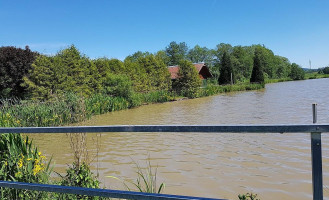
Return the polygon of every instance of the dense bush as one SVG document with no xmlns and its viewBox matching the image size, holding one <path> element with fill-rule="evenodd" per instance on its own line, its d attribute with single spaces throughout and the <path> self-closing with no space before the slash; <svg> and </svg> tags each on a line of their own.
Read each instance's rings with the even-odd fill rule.
<svg viewBox="0 0 329 200">
<path fill-rule="evenodd" d="M 319 69 L 318 73 L 323 74 L 329 74 L 329 66 Z"/>
<path fill-rule="evenodd" d="M 101 79 L 95 64 L 88 58 L 83 55 L 72 44 L 72 46 L 59 52 L 54 56 L 39 56 L 32 65 L 32 67 L 28 74 L 24 78 L 24 84 L 28 89 L 32 98 L 35 99 L 47 100 L 52 98 L 54 94 L 60 94 L 66 92 L 73 92 L 84 96 L 88 96 L 100 89 L 100 83 Z"/>
<path fill-rule="evenodd" d="M 295 63 L 292 63 L 291 66 L 291 72 L 289 74 L 289 78 L 293 79 L 294 80 L 301 80 L 305 79 L 305 71 L 299 66 Z"/>
<path fill-rule="evenodd" d="M 0 97 L 18 97 L 23 98 L 26 93 L 26 87 L 22 86 L 23 80 L 23 76 L 26 76 L 31 68 L 31 65 L 35 59 L 38 53 L 31 51 L 27 45 L 24 49 L 8 46 L 6 47 L 0 47 Z"/>
<path fill-rule="evenodd" d="M 104 80 L 102 86 L 103 87 L 102 92 L 103 93 L 108 95 L 111 96 L 119 97 L 128 98 L 132 95 L 133 91 L 132 82 L 128 76 L 124 75 L 122 75 L 108 74 Z"/>
<path fill-rule="evenodd" d="M 61 176 L 61 181 L 59 183 L 60 185 L 67 186 L 83 187 L 88 188 L 99 188 L 99 186 L 100 182 L 99 182 L 97 177 L 92 173 L 89 167 L 89 165 L 84 162 L 78 165 L 75 161 L 66 171 L 66 175 L 62 177 Z M 99 197 L 95 197 L 83 195 L 67 194 L 62 194 L 58 193 L 60 194 L 52 194 L 52 198 L 57 199 L 78 199 L 95 200 L 104 199 L 106 198 Z"/>
<path fill-rule="evenodd" d="M 178 93 L 182 95 L 190 98 L 194 98 L 197 97 L 197 93 L 201 85 L 201 80 L 196 69 L 192 63 L 192 62 L 185 60 L 181 60 L 179 63 L 179 70 L 178 75 L 177 84 L 175 88 Z"/>
<path fill-rule="evenodd" d="M 45 156 L 34 146 L 32 142 L 28 137 L 24 137 L 20 134 L 0 134 L 0 180 L 9 181 L 13 181 L 33 183 L 49 183 L 50 174 L 52 170 L 50 166 L 51 161 L 47 162 Z M 44 198 L 46 194 L 42 192 L 33 191 L 25 190 L 18 190 L 6 188 L 1 188 L 1 199 L 40 199 Z M 0 112 L 0 127 L 13 127 L 20 126 L 20 121 L 17 120 L 8 113 Z"/>
</svg>

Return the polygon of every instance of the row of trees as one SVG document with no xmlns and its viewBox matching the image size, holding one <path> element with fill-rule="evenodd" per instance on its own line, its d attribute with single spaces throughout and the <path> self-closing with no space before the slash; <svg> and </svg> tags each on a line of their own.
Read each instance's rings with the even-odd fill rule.
<svg viewBox="0 0 329 200">
<path fill-rule="evenodd" d="M 209 49 L 205 47 L 201 47 L 197 45 L 189 50 L 188 46 L 183 42 L 181 43 L 171 42 L 166 48 L 162 54 L 165 55 L 164 59 L 168 65 L 177 65 L 180 59 L 186 59 L 196 63 L 201 62 L 205 62 L 210 69 L 213 75 L 217 78 L 221 77 L 219 83 L 226 82 L 223 78 L 223 75 L 220 75 L 221 70 L 226 63 L 230 60 L 231 69 L 226 69 L 222 71 L 227 74 L 229 70 L 229 75 L 224 75 L 224 76 L 228 76 L 229 81 L 231 81 L 231 72 L 233 75 L 233 82 L 249 81 L 250 80 L 256 54 L 260 60 L 265 79 L 269 79 L 290 78 L 295 79 L 295 65 L 292 65 L 287 58 L 276 55 L 269 49 L 262 45 L 240 46 L 232 46 L 229 44 L 222 43 L 217 45 L 215 49 Z M 303 73 L 301 69 L 297 70 L 299 74 Z M 303 75 L 297 75 L 298 78 Z M 257 49 L 258 53 L 255 53 Z"/>
<path fill-rule="evenodd" d="M 80 94 L 84 96 L 88 96 L 94 93 L 104 93 L 113 96 L 129 97 L 133 91 L 140 92 L 147 92 L 159 90 L 167 90 L 171 89 L 171 84 L 170 75 L 164 62 L 157 57 L 151 54 L 147 54 L 128 56 L 123 62 L 117 59 L 113 59 L 101 58 L 93 60 L 80 53 L 74 45 L 59 52 L 53 56 L 49 56 L 41 55 L 34 61 L 28 74 L 23 77 L 23 85 L 26 89 L 28 94 L 33 98 L 45 99 L 49 99 L 55 94 L 66 92 L 72 92 Z"/>
<path fill-rule="evenodd" d="M 0 47 L 0 95 L 5 98 L 14 96 L 22 98 L 29 97 L 39 99 L 49 99 L 55 94 L 68 91 L 78 93 L 87 96 L 94 93 L 104 93 L 113 96 L 129 97 L 134 92 L 146 92 L 162 90 L 169 91 L 173 89 L 186 95 L 201 85 L 200 81 L 197 77 L 197 72 L 193 67 L 192 63 L 205 62 L 210 69 L 215 79 L 218 79 L 219 84 L 224 84 L 249 81 L 258 82 L 252 74 L 253 71 L 264 79 L 284 78 L 303 79 L 303 71 L 297 64 L 291 64 L 287 58 L 275 55 L 272 51 L 261 45 L 243 46 L 232 46 L 228 44 L 221 43 L 214 49 L 209 49 L 205 47 L 196 46 L 190 49 L 184 42 L 180 43 L 171 42 L 166 48 L 153 54 L 148 52 L 137 52 L 126 57 L 124 61 L 105 58 L 91 59 L 84 55 L 73 45 L 59 52 L 53 56 L 41 55 L 37 52 L 33 52 L 27 47 L 23 49 L 12 47 Z M 167 66 L 180 65 L 180 79 L 172 86 Z"/>
<path fill-rule="evenodd" d="M 282 57 L 276 56 L 263 46 L 257 45 L 259 46 L 254 46 L 253 53 L 253 57 L 247 56 L 245 60 L 252 60 L 252 62 L 247 61 L 248 65 L 241 64 L 238 58 L 239 58 L 238 54 L 234 54 L 234 50 L 232 53 L 225 48 L 219 63 L 220 67 L 220 74 L 218 80 L 218 84 L 225 84 L 234 83 L 245 80 L 249 78 L 251 83 L 265 83 L 265 79 L 282 78 L 289 78 L 295 80 L 301 80 L 305 78 L 305 73 L 303 69 L 295 63 L 290 64 L 288 60 Z M 244 51 L 239 47 L 238 47 L 239 51 Z"/>
</svg>

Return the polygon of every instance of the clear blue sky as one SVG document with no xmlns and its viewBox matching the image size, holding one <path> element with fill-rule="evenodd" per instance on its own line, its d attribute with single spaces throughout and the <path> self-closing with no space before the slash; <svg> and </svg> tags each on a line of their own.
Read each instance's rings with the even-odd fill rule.
<svg viewBox="0 0 329 200">
<path fill-rule="evenodd" d="M 53 54 L 71 44 L 76 45 L 80 51 L 92 58 L 104 57 L 124 59 L 128 55 L 140 50 L 144 51 L 155 52 L 166 47 L 171 41 L 186 42 L 190 48 L 197 44 L 213 49 L 218 43 L 229 43 L 233 45 L 240 45 L 263 44 L 272 50 L 275 54 L 287 57 L 291 62 L 295 62 L 304 67 L 309 67 L 309 60 L 311 60 L 313 68 L 323 67 L 329 65 L 329 0 L 203 0 L 97 0 L 93 1 L 73 0 L 42 0 L 38 1 L 34 0 L 0 0 L 0 46 L 12 46 L 23 47 L 28 44 L 31 49 L 48 54 Z"/>
</svg>

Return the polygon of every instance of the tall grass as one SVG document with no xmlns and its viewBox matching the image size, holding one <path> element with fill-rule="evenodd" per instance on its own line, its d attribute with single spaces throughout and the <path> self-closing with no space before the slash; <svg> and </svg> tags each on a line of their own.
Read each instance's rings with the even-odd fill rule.
<svg viewBox="0 0 329 200">
<path fill-rule="evenodd" d="M 173 94 L 167 91 L 155 91 L 147 93 L 146 93 L 142 95 L 142 101 L 145 103 L 158 103 L 167 102 L 173 100 Z"/>
<path fill-rule="evenodd" d="M 50 166 L 51 158 L 49 162 L 46 162 L 46 157 L 33 144 L 31 140 L 27 137 L 24 138 L 21 134 L 0 134 L 0 180 L 11 181 L 25 182 L 34 183 L 48 183 L 52 169 Z M 43 192 L 24 190 L 20 190 L 5 188 L 0 188 L 0 199 L 40 199 L 47 195 Z M 3 110 L 0 114 L 0 127 L 16 127 L 20 125 L 20 122 L 14 118 L 10 113 L 4 113 Z"/>
<path fill-rule="evenodd" d="M 258 84 L 244 83 L 240 83 L 242 84 L 226 85 L 208 85 L 207 87 L 203 88 L 201 88 L 199 92 L 198 97 L 209 96 L 222 93 L 228 92 L 239 91 L 254 90 L 258 90 L 263 88 L 266 86 L 263 84 Z"/>
<path fill-rule="evenodd" d="M 128 191 L 136 191 L 146 193 L 159 193 L 159 194 L 163 192 L 165 188 L 165 183 L 161 183 L 158 187 L 157 182 L 158 184 L 157 178 L 158 174 L 157 173 L 157 166 L 155 169 L 151 166 L 150 157 L 147 160 L 145 169 L 144 167 L 143 169 L 138 163 L 134 161 L 136 167 L 136 171 L 137 177 L 134 181 L 124 181 L 114 176 L 106 176 L 106 177 L 115 179 L 121 181 Z"/>
<path fill-rule="evenodd" d="M 64 96 L 56 99 L 50 102 L 28 101 L 15 101 L 17 102 L 2 101 L 1 111 L 4 113 L 10 114 L 16 121 L 20 122 L 19 126 L 32 127 L 53 126 L 57 126 L 65 124 L 78 122 L 83 120 L 86 118 L 86 114 L 84 102 L 84 99 L 76 95 L 72 94 L 67 94 Z"/>
<path fill-rule="evenodd" d="M 129 103 L 125 98 L 121 97 L 112 97 L 107 95 L 101 94 L 96 94 L 85 100 L 85 102 L 87 114 L 88 116 L 102 114 L 104 113 L 116 111 L 126 109 L 129 107 Z"/>
</svg>

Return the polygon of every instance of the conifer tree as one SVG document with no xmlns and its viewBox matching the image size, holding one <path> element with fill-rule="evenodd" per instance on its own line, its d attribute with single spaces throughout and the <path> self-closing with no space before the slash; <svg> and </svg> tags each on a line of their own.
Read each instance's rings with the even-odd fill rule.
<svg viewBox="0 0 329 200">
<path fill-rule="evenodd" d="M 225 84 L 231 84 L 229 83 L 234 82 L 234 75 L 233 71 L 232 62 L 230 56 L 227 52 L 224 52 L 222 57 L 221 60 L 220 64 L 221 68 L 220 69 L 220 75 L 218 81 L 218 82 L 220 85 Z M 233 80 L 230 79 L 232 78 Z"/>
<path fill-rule="evenodd" d="M 259 48 L 256 48 L 255 51 L 254 56 L 254 60 L 252 74 L 250 80 L 251 83 L 264 83 L 264 79 L 263 64 L 261 58 L 261 52 Z"/>
</svg>

